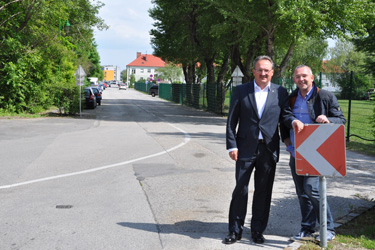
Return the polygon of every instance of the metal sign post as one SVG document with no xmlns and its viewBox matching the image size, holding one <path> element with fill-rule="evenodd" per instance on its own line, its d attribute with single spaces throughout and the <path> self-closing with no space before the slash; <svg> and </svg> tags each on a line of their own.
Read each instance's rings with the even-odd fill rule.
<svg viewBox="0 0 375 250">
<path fill-rule="evenodd" d="M 86 75 L 86 74 L 80 64 L 77 70 L 74 75 L 76 76 L 76 85 L 79 86 L 79 103 L 80 115 L 80 119 L 81 117 L 81 104 L 82 102 L 81 89 L 84 84 L 84 78 Z"/>
<path fill-rule="evenodd" d="M 320 192 L 320 245 L 323 249 L 327 247 L 327 204 L 326 185 L 326 177 L 324 176 L 320 176 L 319 178 Z"/>
</svg>

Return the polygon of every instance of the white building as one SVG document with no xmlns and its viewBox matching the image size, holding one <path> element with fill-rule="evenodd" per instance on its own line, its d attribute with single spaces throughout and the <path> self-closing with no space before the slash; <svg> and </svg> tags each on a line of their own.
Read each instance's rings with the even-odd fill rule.
<svg viewBox="0 0 375 250">
<path fill-rule="evenodd" d="M 164 68 L 166 63 L 160 58 L 150 54 L 142 54 L 139 52 L 137 52 L 137 58 L 126 66 L 127 73 L 127 77 L 126 81 L 129 85 L 131 75 L 134 75 L 135 79 L 135 81 L 144 80 L 148 81 L 149 79 L 157 80 L 159 72 L 158 71 L 159 68 Z"/>
</svg>

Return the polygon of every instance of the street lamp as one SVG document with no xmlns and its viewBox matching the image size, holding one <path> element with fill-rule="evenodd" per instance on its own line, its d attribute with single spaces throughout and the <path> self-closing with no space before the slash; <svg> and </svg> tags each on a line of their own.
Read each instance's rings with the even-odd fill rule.
<svg viewBox="0 0 375 250">
<path fill-rule="evenodd" d="M 70 26 L 71 26 L 68 20 L 65 21 L 63 25 L 61 19 L 59 19 L 59 43 L 61 43 L 61 31 L 64 27 L 66 31 L 69 32 Z M 60 62 L 58 66 L 58 72 L 60 76 Z"/>
<path fill-rule="evenodd" d="M 64 27 L 68 33 L 69 32 L 70 26 L 71 26 L 68 20 L 65 21 L 63 25 L 60 18 L 59 21 L 59 41 L 61 41 L 61 31 Z"/>
</svg>

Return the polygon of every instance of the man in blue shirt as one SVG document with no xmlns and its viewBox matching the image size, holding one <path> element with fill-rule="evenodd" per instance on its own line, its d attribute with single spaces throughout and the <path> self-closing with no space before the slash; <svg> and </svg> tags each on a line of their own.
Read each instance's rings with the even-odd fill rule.
<svg viewBox="0 0 375 250">
<path fill-rule="evenodd" d="M 305 124 L 322 123 L 328 123 L 345 124 L 346 121 L 340 108 L 336 97 L 330 92 L 318 88 L 314 82 L 314 76 L 310 67 L 305 65 L 301 65 L 295 68 L 293 79 L 298 88 L 289 95 L 289 103 L 295 117 Z M 319 190 L 319 176 L 300 176 L 296 174 L 295 163 L 294 132 L 281 124 L 281 132 L 283 140 L 290 154 L 290 161 L 289 163 L 296 189 L 296 192 L 299 200 L 302 218 L 301 223 L 301 229 L 299 233 L 291 238 L 293 240 L 299 240 L 310 237 L 315 231 L 316 226 L 320 219 L 319 212 L 320 193 Z M 335 237 L 334 221 L 329 207 L 327 203 L 327 240 L 330 241 Z M 317 240 L 320 240 L 319 235 Z"/>
</svg>

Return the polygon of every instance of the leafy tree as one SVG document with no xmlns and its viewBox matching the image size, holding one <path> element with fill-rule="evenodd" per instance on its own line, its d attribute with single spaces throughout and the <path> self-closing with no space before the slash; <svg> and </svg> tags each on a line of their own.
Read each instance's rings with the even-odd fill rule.
<svg viewBox="0 0 375 250">
<path fill-rule="evenodd" d="M 150 32 L 152 36 L 151 42 L 154 50 L 154 54 L 172 63 L 181 63 L 183 66 L 183 70 L 186 82 L 191 83 L 195 83 L 195 65 L 199 60 L 199 56 L 195 49 L 193 42 L 190 36 L 189 29 L 190 25 L 193 25 L 191 20 L 195 15 L 194 10 L 189 1 L 154 0 L 155 7 L 149 11 L 151 17 L 155 20 L 154 27 Z"/>
<path fill-rule="evenodd" d="M 218 0 L 214 2 L 226 17 L 224 25 L 229 27 L 225 29 L 233 32 L 228 35 L 233 37 L 232 50 L 232 61 L 236 65 L 232 65 L 232 71 L 237 64 L 245 75 L 244 81 L 247 81 L 251 76 L 251 63 L 254 58 L 261 54 L 266 54 L 273 58 L 276 63 L 276 70 L 275 75 L 278 77 L 282 75 L 287 68 L 289 62 L 293 55 L 298 44 L 308 39 L 324 39 L 328 37 L 345 37 L 350 34 L 363 34 L 365 30 L 364 28 L 369 16 L 373 15 L 374 11 L 374 7 L 371 1 L 353 1 L 355 0 L 343 1 L 332 0 L 324 1 L 295 1 L 289 0 L 267 1 L 255 1 L 237 0 L 229 2 L 222 0 Z"/>
<path fill-rule="evenodd" d="M 207 83 L 222 86 L 225 82 L 225 76 L 228 70 L 230 51 L 226 44 L 230 41 L 229 37 L 214 34 L 212 29 L 213 25 L 223 22 L 223 17 L 211 3 L 213 1 L 207 0 L 200 1 L 196 0 L 170 1 L 172 0 L 154 0 L 155 7 L 150 12 L 150 16 L 156 20 L 155 27 L 151 32 L 153 36 L 152 43 L 154 47 L 155 54 L 169 61 L 182 64 L 186 83 L 196 83 L 196 65 L 199 64 L 201 69 L 206 68 L 206 73 Z M 217 105 L 216 101 L 210 98 L 214 96 L 207 92 L 208 105 L 210 110 L 214 110 Z M 215 87 L 210 88 L 215 90 Z M 218 70 L 216 74 L 215 69 Z"/>
<path fill-rule="evenodd" d="M 285 71 L 297 45 L 308 39 L 324 39 L 330 37 L 346 37 L 351 34 L 356 35 L 364 34 L 366 22 L 374 15 L 374 4 L 370 1 L 357 1 L 353 0 L 343 1 L 334 0 L 320 1 L 300 1 L 286 0 L 264 1 L 235 0 L 231 1 L 223 0 L 206 0 L 200 1 L 188 0 L 182 1 L 156 0 L 152 2 L 157 6 L 150 12 L 152 17 L 157 21 L 156 29 L 151 32 L 156 38 L 152 41 L 155 47 L 162 47 L 159 56 L 175 54 L 176 59 L 183 58 L 186 53 L 186 48 L 191 48 L 199 62 L 203 59 L 206 64 L 208 82 L 212 79 L 213 63 L 225 62 L 219 66 L 225 66 L 228 51 L 230 52 L 231 66 L 232 71 L 237 64 L 245 75 L 244 81 L 248 81 L 251 77 L 251 64 L 254 58 L 261 54 L 267 54 L 276 60 L 276 76 L 281 76 Z M 175 48 L 182 45 L 185 49 L 181 55 Z M 193 38 L 190 44 L 187 38 L 183 44 L 180 39 L 189 37 Z M 157 9 L 157 13 L 152 11 Z"/>
<path fill-rule="evenodd" d="M 181 67 L 178 66 L 172 63 L 167 63 L 164 68 L 162 68 L 158 69 L 158 71 L 161 75 L 161 77 L 168 80 L 172 83 L 174 83 L 177 81 L 179 81 L 183 74 Z"/>
<path fill-rule="evenodd" d="M 208 83 L 216 83 L 215 72 L 215 67 L 216 59 L 223 59 L 224 64 L 216 64 L 216 68 L 226 67 L 227 60 L 224 59 L 229 57 L 229 50 L 226 45 L 230 38 L 218 35 L 214 35 L 211 30 L 214 24 L 219 24 L 218 20 L 224 18 L 211 3 L 211 1 L 207 0 L 200 1 L 196 0 L 170 1 L 172 0 L 154 0 L 155 7 L 150 10 L 150 16 L 155 20 L 154 29 L 151 30 L 152 42 L 155 54 L 169 61 L 182 64 L 186 82 L 189 83 L 195 83 L 195 71 L 197 63 L 205 65 L 207 78 Z M 222 50 L 218 52 L 217 48 L 223 46 Z M 218 53 L 226 50 L 228 52 L 222 54 Z"/>
<path fill-rule="evenodd" d="M 367 95 L 366 93 L 368 89 L 372 86 L 371 79 L 368 75 L 365 74 L 364 66 L 366 58 L 365 53 L 361 52 L 355 51 L 355 45 L 351 42 L 342 39 L 336 42 L 336 47 L 329 49 L 330 56 L 330 60 L 326 64 L 327 72 L 336 73 L 330 76 L 332 82 L 336 82 L 341 89 L 340 98 L 349 99 L 349 98 L 356 99 L 365 99 Z M 352 82 L 352 86 L 350 86 L 351 80 L 350 76 L 350 72 L 354 72 Z"/>
<path fill-rule="evenodd" d="M 375 75 L 375 42 L 374 44 L 375 38 L 375 16 L 373 12 L 372 15 L 369 15 L 369 21 L 366 22 L 366 35 L 354 38 L 353 41 L 356 48 L 358 50 L 366 53 L 367 57 L 365 63 L 366 73 L 370 74 Z M 375 4 L 375 0 L 372 0 L 372 3 Z"/>
<path fill-rule="evenodd" d="M 135 78 L 134 74 L 131 74 L 130 79 L 130 86 L 128 87 L 133 88 L 134 87 L 135 79 Z"/>
<path fill-rule="evenodd" d="M 366 57 L 364 68 L 365 67 L 367 73 L 374 75 L 375 75 L 375 48 L 374 44 L 375 34 L 375 26 L 369 30 L 369 32 L 368 36 L 362 39 L 355 39 L 353 40 L 357 50 L 364 52 L 367 56 Z"/>
<path fill-rule="evenodd" d="M 303 64 L 309 66 L 315 74 L 321 72 L 323 63 L 322 59 L 327 55 L 328 51 L 328 43 L 326 40 L 319 38 L 314 38 L 310 39 L 306 39 L 302 40 L 296 45 L 292 56 L 284 72 L 283 77 L 293 77 L 294 69 L 298 66 Z M 276 51 L 276 55 L 284 53 L 282 52 Z M 278 62 L 278 57 L 274 59 Z"/>
<path fill-rule="evenodd" d="M 121 77 L 123 81 L 126 81 L 127 77 L 127 70 L 125 69 L 126 70 L 122 70 L 121 73 Z"/>
<path fill-rule="evenodd" d="M 348 99 L 359 100 L 367 99 L 368 95 L 367 96 L 367 91 L 371 85 L 370 83 L 370 79 L 368 75 L 366 75 L 358 73 L 353 73 L 353 77 L 351 80 L 350 72 L 345 72 L 347 73 L 342 73 L 338 75 L 336 80 L 341 89 L 340 96 L 340 98 L 344 99 Z M 349 85 L 352 84 L 351 86 Z"/>
<path fill-rule="evenodd" d="M 332 72 L 345 71 L 347 72 L 352 71 L 360 73 L 364 73 L 364 65 L 366 56 L 365 53 L 356 51 L 353 43 L 348 40 L 341 39 L 336 42 L 335 47 L 329 49 L 329 55 L 330 59 L 326 65 L 328 71 Z"/>
<path fill-rule="evenodd" d="M 47 108 L 52 104 L 60 107 L 64 105 L 59 96 L 64 88 L 71 89 L 75 87 L 75 80 L 74 73 L 80 63 L 84 66 L 87 73 L 91 71 L 98 73 L 95 67 L 99 61 L 93 38 L 93 26 L 101 29 L 106 27 L 102 20 L 97 16 L 101 3 L 94 5 L 88 0 L 66 0 L 46 1 L 32 0 L 28 1 L 22 0 L 0 1 L 0 74 L 4 77 L 0 78 L 0 109 L 5 109 L 12 112 L 28 112 L 35 113 Z M 71 25 L 69 32 L 63 27 L 67 19 Z M 66 112 L 74 112 L 73 109 L 64 108 Z"/>
<path fill-rule="evenodd" d="M 256 56 L 263 54 L 269 55 L 276 63 L 275 77 L 280 77 L 285 71 L 298 45 L 309 39 L 323 40 L 329 37 L 345 37 L 365 34 L 365 24 L 374 14 L 374 4 L 368 0 L 361 1 L 351 0 L 304 1 L 284 0 L 263 1 L 235 0 L 184 0 L 180 1 L 166 0 L 153 0 L 154 6 L 149 15 L 155 20 L 155 28 L 150 32 L 153 36 L 152 43 L 157 55 L 176 63 L 182 63 L 187 84 L 195 78 L 195 68 L 197 61 L 205 65 L 208 84 L 216 83 L 218 88 L 211 88 L 207 93 L 208 107 L 216 105 L 215 101 L 210 100 L 211 92 L 218 91 L 223 96 L 225 92 L 225 81 L 233 70 L 238 65 L 245 76 L 243 80 L 248 81 L 252 78 L 251 71 L 252 62 Z"/>
</svg>

